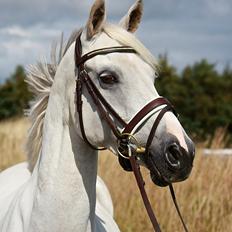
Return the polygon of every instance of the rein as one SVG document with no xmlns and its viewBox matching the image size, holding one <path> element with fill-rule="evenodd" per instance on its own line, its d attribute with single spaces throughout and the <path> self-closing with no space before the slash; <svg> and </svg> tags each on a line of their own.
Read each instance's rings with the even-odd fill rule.
<svg viewBox="0 0 232 232">
<path fill-rule="evenodd" d="M 114 47 L 98 49 L 88 53 L 82 56 L 81 33 L 76 40 L 75 51 L 76 79 L 76 107 L 79 117 L 79 122 L 82 136 L 85 143 L 95 150 L 105 150 L 108 148 L 102 147 L 97 147 L 89 141 L 86 135 L 83 120 L 82 100 L 83 88 L 84 86 L 87 90 L 97 108 L 100 117 L 107 122 L 118 142 L 118 158 L 120 163 L 124 170 L 129 171 L 133 171 L 146 209 L 154 229 L 156 232 L 160 232 L 161 230 L 153 211 L 145 189 L 145 183 L 143 179 L 137 159 L 137 154 L 149 155 L 149 150 L 157 128 L 161 120 L 166 112 L 170 111 L 176 114 L 175 110 L 171 103 L 167 99 L 160 97 L 155 99 L 146 105 L 131 119 L 129 123 L 126 123 L 114 109 L 105 99 L 91 79 L 85 68 L 85 62 L 90 59 L 96 56 L 109 54 L 112 53 L 137 53 L 133 48 L 126 46 Z M 157 110 L 160 105 L 164 107 L 160 110 L 151 130 L 145 147 L 140 146 L 133 134 L 140 125 L 148 120 Z M 171 184 L 169 186 L 172 198 L 181 221 L 186 232 L 188 231 L 186 226 L 180 213 L 180 211 L 176 201 L 174 190 Z M 123 129 L 121 133 L 117 125 L 120 125 Z"/>
</svg>

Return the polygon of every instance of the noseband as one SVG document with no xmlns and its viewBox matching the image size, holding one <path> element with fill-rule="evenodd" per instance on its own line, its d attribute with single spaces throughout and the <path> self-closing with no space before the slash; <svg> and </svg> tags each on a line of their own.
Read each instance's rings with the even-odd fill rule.
<svg viewBox="0 0 232 232">
<path fill-rule="evenodd" d="M 165 113 L 169 111 L 173 112 L 175 115 L 175 110 L 171 103 L 166 99 L 162 97 L 156 98 L 146 105 L 131 119 L 129 123 L 126 123 L 121 117 L 107 101 L 100 92 L 90 77 L 85 67 L 85 62 L 96 56 L 105 55 L 115 53 L 131 53 L 135 54 L 137 53 L 133 48 L 126 46 L 113 47 L 94 50 L 82 56 L 81 33 L 76 40 L 75 51 L 76 79 L 76 106 L 79 117 L 79 122 L 83 140 L 94 150 L 105 150 L 108 148 L 102 147 L 98 147 L 92 144 L 88 139 L 86 135 L 83 120 L 82 100 L 83 88 L 84 86 L 86 88 L 94 103 L 102 120 L 105 120 L 117 139 L 118 143 L 118 154 L 119 162 L 125 171 L 133 171 L 145 205 L 148 214 L 153 225 L 155 231 L 161 231 L 158 223 L 151 206 L 144 188 L 144 183 L 137 160 L 137 155 L 140 154 L 148 156 L 151 144 L 158 126 Z M 134 134 L 140 126 L 144 123 L 153 115 L 158 112 L 158 116 L 157 116 L 147 140 L 146 147 L 140 146 L 135 137 Z M 175 206 L 185 229 L 187 232 L 187 229 L 180 214 L 179 209 L 177 205 L 175 196 L 172 185 L 169 185 L 170 189 Z M 124 129 L 120 130 L 119 125 Z"/>
</svg>

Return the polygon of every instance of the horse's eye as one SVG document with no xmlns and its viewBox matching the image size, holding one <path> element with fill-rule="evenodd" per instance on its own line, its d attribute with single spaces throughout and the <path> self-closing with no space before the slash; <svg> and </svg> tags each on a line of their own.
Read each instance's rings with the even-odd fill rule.
<svg viewBox="0 0 232 232">
<path fill-rule="evenodd" d="M 111 73 L 107 72 L 102 73 L 99 77 L 100 81 L 104 84 L 112 85 L 113 84 L 118 82 L 118 80 L 116 76 Z"/>
</svg>

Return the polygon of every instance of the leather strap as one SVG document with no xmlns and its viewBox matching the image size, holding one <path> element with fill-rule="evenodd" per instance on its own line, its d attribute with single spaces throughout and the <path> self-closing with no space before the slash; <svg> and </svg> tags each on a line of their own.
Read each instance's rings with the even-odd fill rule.
<svg viewBox="0 0 232 232">
<path fill-rule="evenodd" d="M 105 107 L 120 124 L 123 127 L 125 127 L 127 124 L 119 115 L 112 107 L 105 99 L 95 85 L 91 79 L 90 77 L 89 79 L 89 83 L 90 83 L 93 90 L 95 92 L 97 96 Z"/>
<path fill-rule="evenodd" d="M 82 107 L 83 103 L 82 99 L 83 83 L 84 76 L 83 75 L 85 70 L 84 68 L 84 64 L 80 64 L 79 66 L 76 65 L 76 72 L 77 76 L 76 85 L 76 105 L 79 118 L 79 123 L 82 136 L 83 139 L 92 149 L 97 150 L 106 150 L 106 148 L 100 148 L 90 143 L 86 135 L 83 120 L 83 114 Z M 81 41 L 80 36 L 81 38 L 81 33 L 76 40 L 75 49 L 75 62 L 77 65 L 77 63 L 81 58 L 82 50 Z"/>
<path fill-rule="evenodd" d="M 130 160 L 131 164 L 134 174 L 135 178 L 141 194 L 143 201 L 145 207 L 148 215 L 155 231 L 157 232 L 161 232 L 161 230 L 155 215 L 150 203 L 149 198 L 148 200 L 147 194 L 144 187 L 145 185 L 145 183 L 141 174 L 139 165 L 137 164 L 136 159 L 134 155 L 132 155 L 131 157 L 130 155 Z"/>
<path fill-rule="evenodd" d="M 153 110 L 160 106 L 164 105 L 168 105 L 166 107 L 161 110 L 156 119 L 149 136 L 148 139 L 146 147 L 146 154 L 144 155 L 148 155 L 149 148 L 154 137 L 156 129 L 162 118 L 167 111 L 173 111 L 174 108 L 168 100 L 162 97 L 160 97 L 154 100 L 149 103 L 137 113 L 133 119 L 129 122 L 123 131 L 123 134 L 131 134 L 132 131 L 137 124 L 149 113 Z M 122 157 L 123 156 L 118 156 L 118 159 L 120 164 L 126 172 L 127 171 L 133 171 L 131 164 L 129 160 Z"/>
<path fill-rule="evenodd" d="M 156 108 L 163 105 L 169 105 L 171 106 L 170 102 L 166 99 L 162 97 L 158 97 L 160 98 L 155 99 L 149 103 L 135 115 L 135 117 L 128 123 L 123 132 L 124 133 L 131 133 L 135 126 L 150 112 Z"/>
<path fill-rule="evenodd" d="M 83 121 L 82 104 L 82 91 L 83 85 L 85 85 L 92 99 L 98 110 L 100 115 L 108 124 L 116 137 L 120 139 L 120 134 L 113 120 L 109 115 L 112 115 L 114 119 L 116 119 L 121 126 L 124 127 L 128 124 L 121 118 L 111 106 L 105 99 L 92 81 L 85 69 L 84 64 L 87 60 L 92 58 L 98 55 L 103 55 L 111 53 L 122 52 L 136 53 L 136 51 L 129 47 L 118 47 L 99 49 L 86 54 L 82 56 L 81 42 L 80 35 L 77 39 L 76 43 L 75 52 L 75 56 L 76 66 L 78 74 L 77 77 L 78 77 L 76 85 L 77 85 L 76 89 L 77 93 L 77 100 L 76 102 L 77 106 L 77 110 L 79 113 L 79 119 L 82 136 L 85 142 L 90 145 L 93 149 L 98 150 L 105 150 L 105 148 L 99 148 L 89 142 L 85 133 Z"/>
<path fill-rule="evenodd" d="M 110 111 L 108 109 L 108 112 L 104 109 L 101 101 L 100 100 L 102 96 L 99 92 L 100 95 L 99 96 L 97 91 L 96 93 L 92 87 L 91 83 L 94 84 L 91 81 L 91 80 L 88 75 L 89 74 L 84 74 L 84 79 L 85 85 L 88 91 L 88 92 L 92 98 L 93 101 L 97 108 L 99 113 L 102 118 L 103 119 L 107 122 L 114 134 L 117 138 L 120 138 L 120 133 L 115 125 L 115 124 L 109 115 Z"/>
<path fill-rule="evenodd" d="M 109 47 L 98 49 L 95 50 L 88 53 L 84 55 L 77 61 L 76 65 L 77 67 L 81 65 L 82 64 L 84 64 L 87 60 L 91 59 L 96 56 L 100 55 L 104 55 L 112 53 L 136 53 L 136 52 L 133 48 L 126 46 L 118 46 L 114 47 Z"/>
<path fill-rule="evenodd" d="M 117 113 L 105 99 L 95 85 L 89 76 L 86 70 L 84 65 L 86 61 L 94 57 L 99 55 L 103 55 L 111 53 L 137 53 L 134 49 L 130 47 L 115 47 L 99 49 L 88 53 L 82 56 L 81 33 L 76 40 L 75 51 L 75 57 L 77 78 L 76 83 L 76 104 L 77 110 L 79 117 L 79 122 L 82 135 L 84 141 L 92 148 L 96 150 L 104 150 L 107 148 L 99 148 L 94 145 L 90 143 L 86 135 L 83 120 L 82 104 L 83 106 L 82 98 L 83 86 L 85 86 L 88 92 L 97 108 L 100 115 L 107 123 L 110 127 L 115 136 L 119 139 L 122 139 L 122 134 L 118 130 L 114 120 L 116 120 L 124 129 L 123 133 L 130 133 L 135 127 L 146 115 L 159 106 L 166 105 L 159 113 L 154 123 L 147 141 L 145 155 L 148 155 L 149 149 L 153 139 L 155 135 L 156 130 L 162 118 L 167 111 L 171 111 L 175 113 L 174 108 L 168 100 L 161 97 L 154 100 L 146 105 L 143 109 L 139 111 L 133 119 L 127 124 Z M 129 158 L 129 161 L 125 158 L 124 162 L 129 162 L 130 168 L 133 170 L 141 195 L 149 217 L 152 223 L 153 227 L 156 232 L 161 232 L 160 228 L 148 198 L 144 187 L 145 183 L 142 177 L 139 166 L 136 161 L 136 156 L 132 154 Z M 171 194 L 179 216 L 186 232 L 187 230 L 177 204 L 174 192 L 172 185 L 170 187 Z M 120 156 L 119 159 L 123 157 Z"/>
<path fill-rule="evenodd" d="M 172 106 L 168 104 L 167 105 L 167 106 L 162 109 L 158 115 L 155 121 L 148 137 L 148 139 L 146 145 L 146 153 L 148 156 L 148 152 L 152 142 L 155 135 L 155 133 L 160 122 L 166 112 L 171 111 L 172 111 Z"/>
<path fill-rule="evenodd" d="M 187 226 L 186 225 L 180 212 L 177 202 L 173 186 L 172 185 L 171 183 L 169 186 L 169 187 L 172 198 L 174 204 L 180 219 L 183 226 L 185 232 L 188 232 Z"/>
</svg>

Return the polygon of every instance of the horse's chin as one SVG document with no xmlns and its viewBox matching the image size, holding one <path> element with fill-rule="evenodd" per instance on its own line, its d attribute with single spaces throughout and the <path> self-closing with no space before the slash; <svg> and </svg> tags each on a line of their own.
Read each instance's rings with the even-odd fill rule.
<svg viewBox="0 0 232 232">
<path fill-rule="evenodd" d="M 155 184 L 161 187 L 165 187 L 169 185 L 170 183 L 168 182 L 163 178 L 155 172 L 154 171 L 150 171 L 150 175 L 153 182 Z"/>
<path fill-rule="evenodd" d="M 154 161 L 151 154 L 149 154 L 149 158 L 146 160 L 147 168 L 148 168 L 150 172 L 150 176 L 153 183 L 161 187 L 165 187 L 169 185 L 170 185 L 170 181 L 167 180 L 164 173 L 165 173 L 168 171 L 157 167 L 162 166 L 160 165 Z"/>
</svg>

